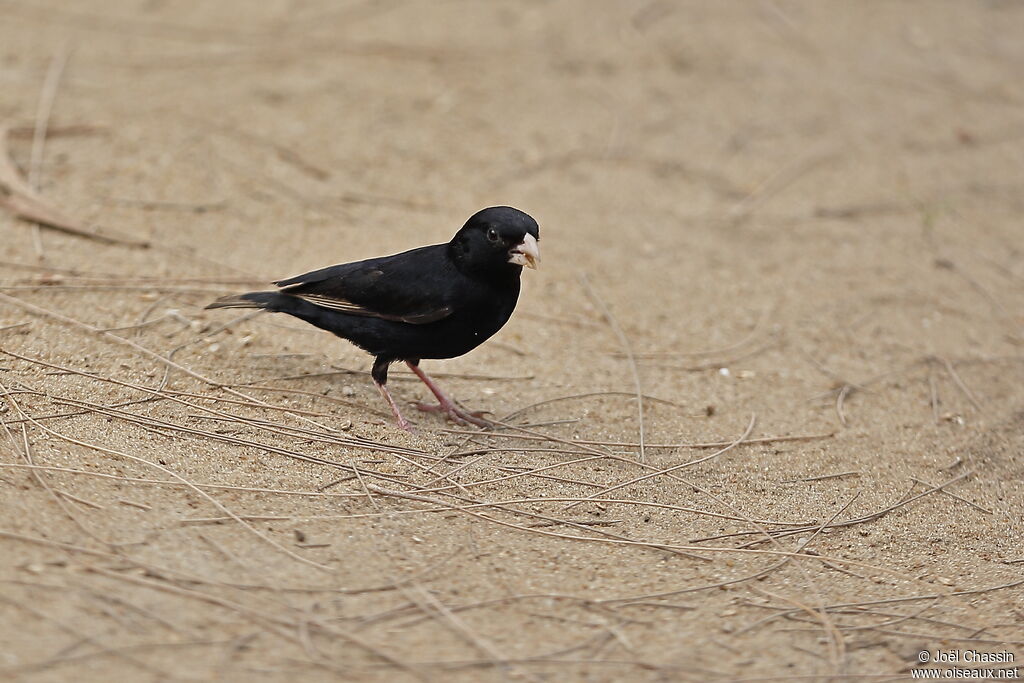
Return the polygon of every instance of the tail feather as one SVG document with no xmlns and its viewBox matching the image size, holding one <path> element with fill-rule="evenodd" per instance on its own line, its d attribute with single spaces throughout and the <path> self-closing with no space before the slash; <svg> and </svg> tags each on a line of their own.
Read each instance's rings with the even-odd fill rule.
<svg viewBox="0 0 1024 683">
<path fill-rule="evenodd" d="M 308 302 L 299 297 L 279 292 L 263 291 L 226 296 L 218 299 L 205 307 L 209 309 L 226 308 L 260 309 L 272 312 L 281 312 L 291 315 L 315 326 L 348 339 L 348 321 L 355 319 L 354 316 L 341 314 Z"/>
<path fill-rule="evenodd" d="M 206 309 L 229 308 L 273 309 L 273 304 L 281 295 L 276 292 L 251 292 L 246 294 L 233 295 L 222 297 L 211 303 L 205 307 Z"/>
</svg>

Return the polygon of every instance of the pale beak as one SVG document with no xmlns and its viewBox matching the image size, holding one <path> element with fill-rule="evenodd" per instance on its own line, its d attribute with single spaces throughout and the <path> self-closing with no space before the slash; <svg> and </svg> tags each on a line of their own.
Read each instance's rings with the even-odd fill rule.
<svg viewBox="0 0 1024 683">
<path fill-rule="evenodd" d="M 508 262 L 514 264 L 528 267 L 535 270 L 540 259 L 540 255 L 538 241 L 532 234 L 527 233 L 524 238 L 523 242 L 516 246 L 510 252 L 511 256 Z"/>
</svg>

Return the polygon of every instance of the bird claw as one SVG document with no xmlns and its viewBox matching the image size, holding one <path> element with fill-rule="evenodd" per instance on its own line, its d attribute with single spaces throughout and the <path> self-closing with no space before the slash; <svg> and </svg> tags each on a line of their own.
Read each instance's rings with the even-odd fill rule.
<svg viewBox="0 0 1024 683">
<path fill-rule="evenodd" d="M 450 419 L 455 422 L 465 425 L 472 425 L 480 427 L 490 427 L 494 424 L 483 417 L 487 411 L 467 411 L 452 403 L 425 404 L 418 402 L 416 405 L 417 409 L 424 412 L 432 412 L 443 413 Z"/>
</svg>

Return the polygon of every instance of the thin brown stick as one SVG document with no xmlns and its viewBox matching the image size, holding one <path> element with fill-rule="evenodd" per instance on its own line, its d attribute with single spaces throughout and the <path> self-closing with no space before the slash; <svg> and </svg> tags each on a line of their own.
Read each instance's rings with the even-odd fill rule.
<svg viewBox="0 0 1024 683">
<path fill-rule="evenodd" d="M 137 247 L 148 247 L 148 243 L 129 238 L 100 233 L 85 227 L 82 223 L 59 210 L 41 198 L 22 177 L 10 159 L 7 146 L 8 128 L 0 126 L 0 204 L 19 218 L 56 230 L 103 243 Z"/>
<path fill-rule="evenodd" d="M 46 132 L 47 139 L 51 139 L 61 137 L 80 137 L 91 136 L 107 132 L 107 128 L 85 124 L 73 124 L 62 126 L 48 126 Z M 17 126 L 9 128 L 9 137 L 13 139 L 22 140 L 30 140 L 34 139 L 36 132 L 36 127 L 34 126 Z"/>
<path fill-rule="evenodd" d="M 929 482 L 915 477 L 911 477 L 911 480 L 929 487 L 934 488 L 939 492 L 962 502 L 977 510 L 986 514 L 993 515 L 994 512 L 945 489 L 939 489 L 933 484 Z"/>
<path fill-rule="evenodd" d="M 850 384 L 844 384 L 837 394 L 835 408 L 840 424 L 844 427 L 848 425 L 844 410 L 844 404 L 847 397 L 854 389 Z"/>
<path fill-rule="evenodd" d="M 982 405 L 956 371 L 952 363 L 949 359 L 945 357 L 941 359 L 947 371 L 957 386 L 965 395 L 978 412 L 984 412 Z"/>
<path fill-rule="evenodd" d="M 783 480 L 779 483 L 812 482 L 854 475 L 860 475 L 860 471 L 846 471 L 837 473 L 821 475 L 812 477 L 797 479 Z"/>
<path fill-rule="evenodd" d="M 614 333 L 623 349 L 628 361 L 635 388 L 637 407 L 637 417 L 639 436 L 639 462 L 646 462 L 644 411 L 643 400 L 643 395 L 637 362 L 629 340 L 606 304 L 593 288 L 585 273 L 580 273 L 580 280 L 589 296 L 597 306 Z"/>
<path fill-rule="evenodd" d="M 55 493 L 62 497 L 80 504 L 81 505 L 92 508 L 92 509 L 101 510 L 106 509 L 103 505 L 84 499 L 59 489 L 54 489 Z"/>
<path fill-rule="evenodd" d="M 933 364 L 929 363 L 928 368 L 929 399 L 932 412 L 933 421 L 936 425 L 940 422 L 939 403 L 940 403 L 935 379 Z"/>
<path fill-rule="evenodd" d="M 62 45 L 52 59 L 43 83 L 38 103 L 30 156 L 28 179 L 29 186 L 35 191 L 39 191 L 45 141 L 53 106 L 59 85 L 69 54 L 66 45 Z"/>
<path fill-rule="evenodd" d="M 46 74 L 38 103 L 30 156 L 28 179 L 28 184 L 34 191 L 38 192 L 40 188 L 40 180 L 44 149 L 48 126 L 60 79 L 67 61 L 68 53 L 66 46 L 62 46 L 54 56 Z M 38 258 L 43 260 L 44 256 L 39 224 L 33 224 L 32 229 L 33 243 Z"/>
</svg>

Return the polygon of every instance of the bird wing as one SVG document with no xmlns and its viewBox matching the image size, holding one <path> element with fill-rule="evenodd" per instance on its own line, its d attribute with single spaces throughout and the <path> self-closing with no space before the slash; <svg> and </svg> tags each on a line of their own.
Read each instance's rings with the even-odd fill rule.
<svg viewBox="0 0 1024 683">
<path fill-rule="evenodd" d="M 379 318 L 416 324 L 426 324 L 443 319 L 453 313 L 453 307 L 448 303 L 443 275 L 448 265 L 446 245 L 434 245 L 413 250 L 392 256 L 333 266 L 276 282 L 282 289 L 282 293 L 297 297 L 319 307 L 348 314 Z"/>
</svg>

